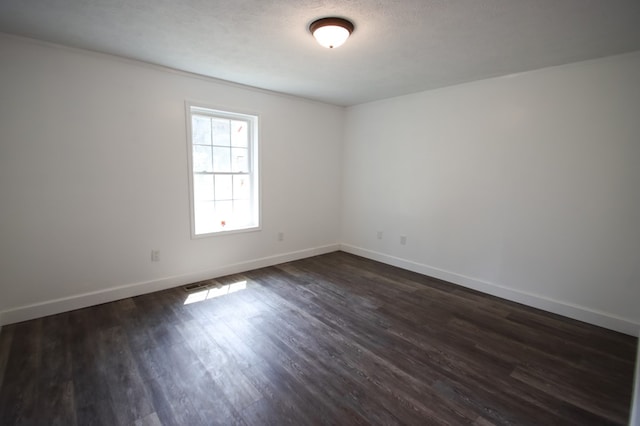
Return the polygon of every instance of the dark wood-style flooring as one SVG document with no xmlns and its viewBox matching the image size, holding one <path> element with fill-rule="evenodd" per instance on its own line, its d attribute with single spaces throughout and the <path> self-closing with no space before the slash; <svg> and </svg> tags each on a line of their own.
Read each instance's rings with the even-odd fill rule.
<svg viewBox="0 0 640 426">
<path fill-rule="evenodd" d="M 342 252 L 338 252 L 210 281 L 209 299 L 184 305 L 206 294 L 190 294 L 178 288 L 3 327 L 0 337 L 0 425 L 223 425 L 408 424 L 546 425 L 565 424 L 586 425 L 627 424 L 629 415 L 636 342 L 635 338 L 543 312 Z"/>
</svg>

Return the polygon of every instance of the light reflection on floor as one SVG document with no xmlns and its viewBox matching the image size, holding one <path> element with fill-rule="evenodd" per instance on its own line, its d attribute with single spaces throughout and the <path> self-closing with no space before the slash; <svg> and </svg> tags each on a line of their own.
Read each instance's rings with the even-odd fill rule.
<svg viewBox="0 0 640 426">
<path fill-rule="evenodd" d="M 247 289 L 247 281 L 239 281 L 239 282 L 212 288 L 208 288 L 200 291 L 189 294 L 184 303 L 186 305 L 211 299 L 227 295 L 239 291 Z"/>
</svg>

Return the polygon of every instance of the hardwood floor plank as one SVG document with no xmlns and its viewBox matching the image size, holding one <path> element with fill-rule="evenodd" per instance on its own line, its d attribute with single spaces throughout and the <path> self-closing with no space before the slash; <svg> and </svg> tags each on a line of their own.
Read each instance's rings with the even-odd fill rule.
<svg viewBox="0 0 640 426">
<path fill-rule="evenodd" d="M 187 393 L 173 380 L 171 376 L 162 376 L 145 381 L 155 412 L 163 426 L 171 426 L 192 425 L 196 426 L 206 424 L 204 420 L 191 402 Z"/>
<path fill-rule="evenodd" d="M 188 321 L 179 325 L 178 329 L 184 337 L 186 343 L 200 361 L 202 365 L 215 381 L 227 399 L 238 412 L 261 399 L 262 395 L 255 388 L 243 373 L 239 366 L 221 362 L 225 358 L 222 351 L 215 341 L 211 338 L 208 335 L 196 321 Z"/>
<path fill-rule="evenodd" d="M 145 386 L 138 371 L 135 361 L 130 352 L 125 333 L 118 325 L 97 334 L 98 362 L 103 366 L 105 373 L 105 383 L 108 389 L 110 400 L 119 424 L 133 424 L 137 419 L 145 417 L 155 411 L 151 402 Z"/>
<path fill-rule="evenodd" d="M 69 313 L 69 324 L 72 344 L 70 348 L 72 363 L 72 379 L 74 395 L 74 405 L 76 412 L 76 420 L 78 425 L 115 425 L 119 424 L 112 404 L 106 382 L 108 373 L 102 364 L 98 350 L 98 341 L 97 334 L 102 330 L 96 324 L 100 323 L 108 327 L 112 324 L 94 314 L 94 309 L 83 309 Z M 48 416 L 48 413 L 42 412 L 42 416 Z M 100 312 L 104 312 L 101 308 Z"/>
<path fill-rule="evenodd" d="M 335 424 L 340 419 L 349 420 L 349 424 L 366 424 L 364 418 L 348 403 L 353 399 L 354 393 L 350 382 L 336 372 L 314 361 L 308 354 L 298 350 L 299 348 L 290 346 L 290 336 L 283 337 L 283 332 L 278 331 L 269 324 L 262 322 L 260 318 L 252 318 L 251 325 L 257 337 L 256 343 L 260 345 L 261 351 L 269 355 L 264 358 L 268 360 L 277 359 L 283 360 L 275 366 L 271 360 L 272 368 L 282 367 L 285 373 L 301 386 L 300 390 L 306 397 L 316 401 L 318 411 L 322 413 L 321 422 L 325 424 Z M 390 415 L 386 415 L 386 423 L 397 421 Z M 361 401 L 361 409 L 366 410 L 367 401 Z"/>
<path fill-rule="evenodd" d="M 0 396 L 0 424 L 14 424 L 18 425 L 34 423 L 38 415 L 38 399 L 39 395 L 38 376 L 41 370 L 42 350 L 42 318 L 29 322 L 14 325 L 14 338 L 12 342 L 11 351 L 8 361 L 2 389 L 7 389 Z"/>
<path fill-rule="evenodd" d="M 396 394 L 399 389 L 393 390 L 381 385 L 389 381 L 378 376 L 384 373 L 401 377 L 404 373 L 392 363 L 386 363 L 372 352 L 367 349 L 367 343 L 356 345 L 349 342 L 360 338 L 355 334 L 347 334 L 345 330 L 340 328 L 344 324 L 340 322 L 332 322 L 322 324 L 326 329 L 312 335 L 321 336 L 328 334 L 333 338 L 338 338 L 343 348 L 334 358 L 342 362 L 349 360 L 344 367 L 350 372 L 352 377 L 363 379 L 361 385 L 367 388 L 375 387 L 381 392 L 390 396 L 376 401 L 376 404 L 381 405 L 405 422 L 413 423 L 419 420 L 411 417 L 413 412 L 420 412 L 419 419 L 426 419 L 431 418 L 436 421 L 428 407 L 419 401 L 429 394 L 429 389 L 423 388 L 416 392 L 409 388 L 404 389 L 414 395 L 404 394 L 401 398 Z M 450 421 L 454 423 L 461 421 L 454 415 L 453 419 L 446 420 L 447 409 L 441 409 L 436 420 L 441 423 Z M 405 381 L 412 381 L 411 376 L 404 374 Z M 299 324 L 305 322 L 304 318 L 295 322 Z M 339 328 L 338 332 L 333 331 L 330 327 Z M 321 308 L 326 314 L 327 305 Z M 404 403 L 397 406 L 396 401 L 400 401 Z M 447 405 L 442 401 L 437 401 L 442 405 Z M 365 334 L 367 330 L 359 330 Z M 320 323 L 327 319 L 323 317 Z M 332 351 L 335 355 L 335 346 Z M 363 361 L 368 360 L 368 365 Z M 310 312 L 308 306 L 306 312 Z M 344 339 L 345 336 L 352 339 Z M 456 409 L 450 412 L 455 413 Z M 389 369 L 393 370 L 387 373 Z"/>
<path fill-rule="evenodd" d="M 41 407 L 42 411 L 48 413 L 47 425 L 68 426 L 77 425 L 75 401 L 75 393 L 72 380 L 62 382 L 50 382 L 45 385 L 39 394 L 44 396 L 39 403 L 39 407 Z"/>
<path fill-rule="evenodd" d="M 157 414 L 157 413 L 154 412 L 150 414 L 141 419 L 136 420 L 134 424 L 134 426 L 163 426 L 163 424 Z"/>
<path fill-rule="evenodd" d="M 631 398 L 625 398 L 613 397 L 609 393 L 598 388 L 591 387 L 583 388 L 581 384 L 575 384 L 576 380 L 572 380 L 568 384 L 565 380 L 569 378 L 576 378 L 565 375 L 562 377 L 557 377 L 542 370 L 530 368 L 517 367 L 512 374 L 512 377 L 538 389 L 542 390 L 557 399 L 561 400 L 595 414 L 607 420 L 617 423 L 623 423 L 627 421 L 628 410 L 631 402 Z"/>
<path fill-rule="evenodd" d="M 268 409 L 269 413 L 277 413 L 284 424 L 316 424 L 320 423 L 315 406 L 309 407 L 305 406 L 306 395 L 300 395 L 298 391 L 300 387 L 281 365 L 265 364 L 256 364 L 246 369 L 244 373 L 252 384 L 264 396 L 260 400 L 245 409 L 242 415 L 249 421 L 256 416 L 255 410 L 256 406 Z"/>
<path fill-rule="evenodd" d="M 382 396 L 389 393 L 389 389 L 382 389 L 378 392 L 372 392 L 372 388 L 380 388 L 380 382 L 377 378 L 377 372 L 366 368 L 361 361 L 362 354 L 360 350 L 343 342 L 337 344 L 330 340 L 319 338 L 328 332 L 320 327 L 305 329 L 299 326 L 300 322 L 294 327 L 290 327 L 291 322 L 275 319 L 267 322 L 260 328 L 264 333 L 271 334 L 271 340 L 278 340 L 289 348 L 289 356 L 298 355 L 297 362 L 303 366 L 304 371 L 309 371 L 309 376 L 305 381 L 316 382 L 319 378 L 322 385 L 321 391 L 329 398 L 341 402 L 340 408 L 349 412 L 357 413 L 358 417 L 371 421 L 373 412 L 378 417 L 374 423 L 386 424 L 410 420 L 413 411 L 427 410 L 421 401 L 417 403 L 419 408 L 408 403 L 398 409 L 398 404 L 391 404 Z M 426 398 L 427 394 L 422 393 L 417 397 L 422 401 Z M 420 420 L 428 419 L 423 415 L 419 415 Z"/>
<path fill-rule="evenodd" d="M 3 327 L 2 332 L 0 335 L 0 388 L 1 390 L 4 380 L 5 373 L 9 358 L 15 327 L 15 325 L 8 325 Z"/>
<path fill-rule="evenodd" d="M 485 327 L 480 327 L 465 320 L 455 319 L 450 322 L 452 326 L 460 335 L 475 336 L 481 335 L 483 339 L 475 346 L 483 351 L 510 362 L 527 367 L 543 366 L 559 375 L 569 370 L 584 381 L 580 386 L 591 387 L 601 389 L 609 389 L 614 395 L 621 381 L 633 375 L 634 367 L 632 363 L 613 360 L 607 355 L 595 358 L 587 351 L 580 351 L 581 345 L 573 347 L 562 342 L 556 342 L 556 346 L 548 346 L 548 342 L 533 343 L 492 331 Z"/>
</svg>

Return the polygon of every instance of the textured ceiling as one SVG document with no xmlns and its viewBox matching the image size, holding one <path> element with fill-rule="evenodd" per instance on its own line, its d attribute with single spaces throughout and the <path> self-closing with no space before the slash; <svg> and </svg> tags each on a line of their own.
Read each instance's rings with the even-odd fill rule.
<svg viewBox="0 0 640 426">
<path fill-rule="evenodd" d="M 640 49 L 640 0 L 249 0 L 1 0 L 0 5 L 0 31 L 86 49 L 113 54 L 239 83 L 341 105 L 348 105 L 495 76 L 519 72 L 632 51 Z M 341 48 L 330 50 L 320 47 L 308 32 L 309 23 L 324 16 L 343 16 L 353 21 L 356 28 L 351 38 Z"/>
</svg>

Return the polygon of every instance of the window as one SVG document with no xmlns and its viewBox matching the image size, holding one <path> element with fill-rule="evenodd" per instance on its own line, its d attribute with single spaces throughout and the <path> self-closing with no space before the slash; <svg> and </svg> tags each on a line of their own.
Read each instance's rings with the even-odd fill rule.
<svg viewBox="0 0 640 426">
<path fill-rule="evenodd" d="M 259 207 L 257 146 L 258 116 L 216 110 L 187 104 L 189 152 L 190 186 L 192 236 L 198 236 L 233 231 L 255 229 L 259 228 Z"/>
</svg>

